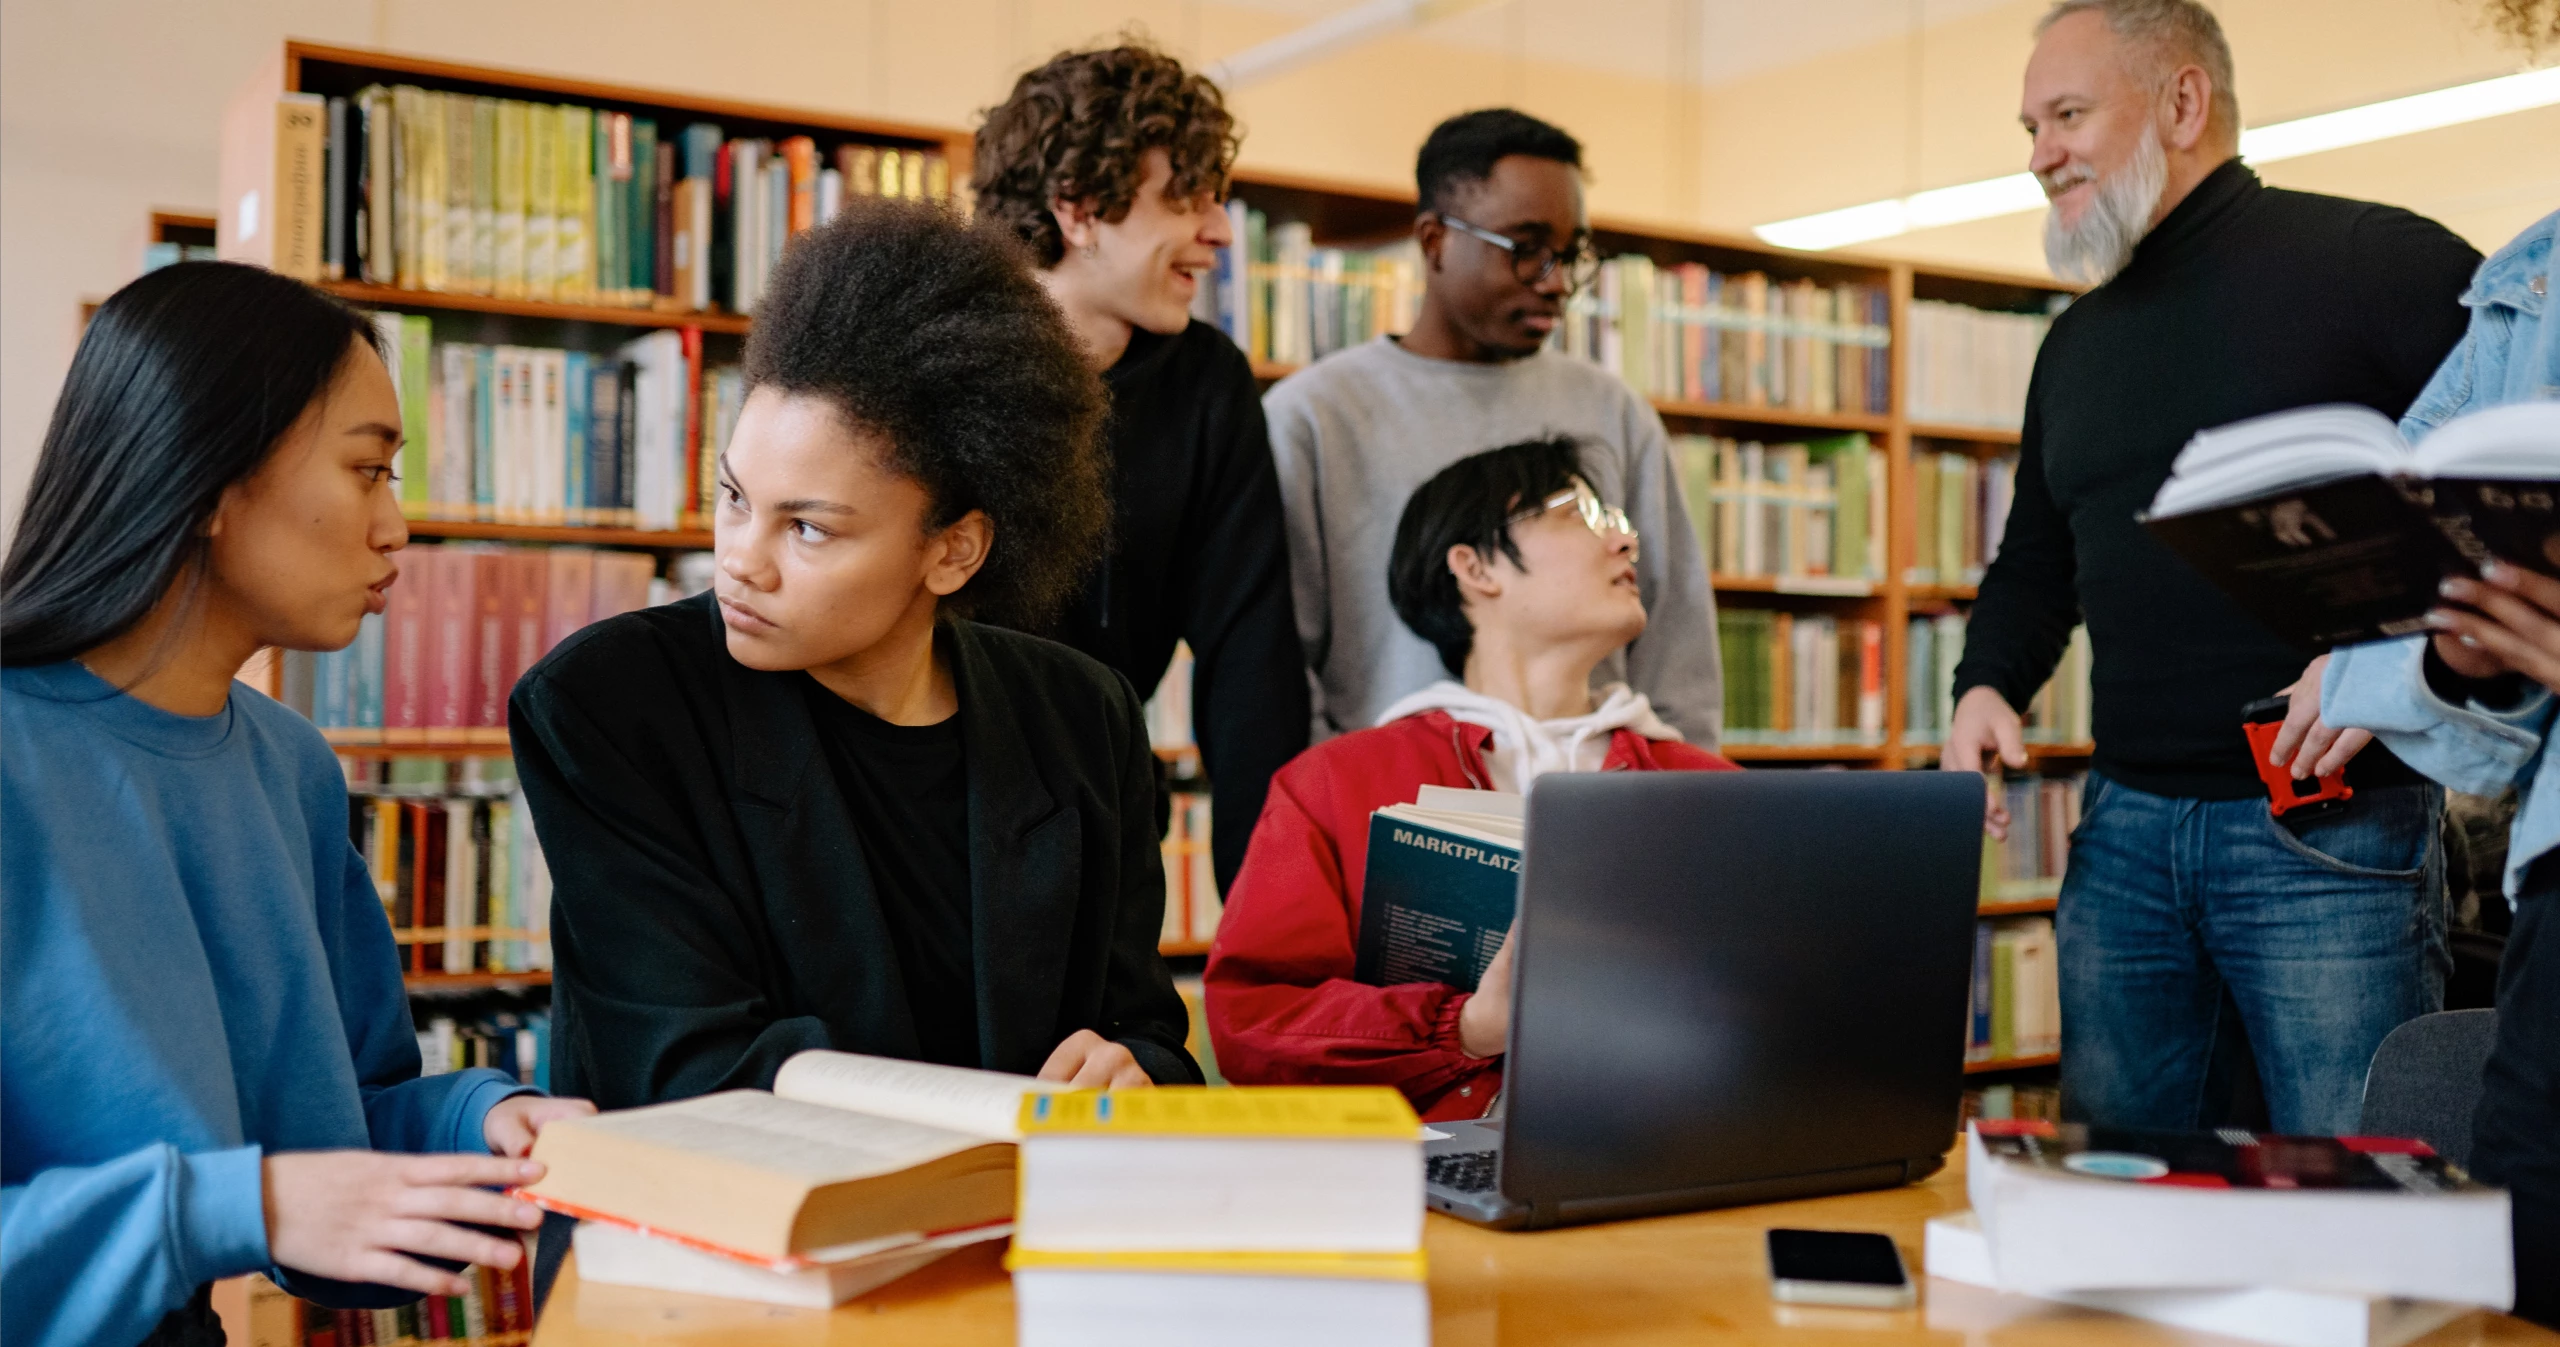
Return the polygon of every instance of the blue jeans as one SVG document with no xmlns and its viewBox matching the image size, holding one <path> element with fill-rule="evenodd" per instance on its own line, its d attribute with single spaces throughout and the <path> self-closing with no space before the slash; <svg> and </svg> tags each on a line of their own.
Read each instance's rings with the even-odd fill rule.
<svg viewBox="0 0 2560 1347">
<path fill-rule="evenodd" d="M 2226 1122 L 2231 1041 L 2245 1037 L 2276 1132 L 2299 1134 L 2353 1133 L 2371 1055 L 2393 1026 L 2440 1007 L 2447 969 L 2440 835 L 2442 788 L 2412 784 L 2363 790 L 2342 812 L 2297 825 L 2276 821 L 2264 799 L 2213 801 L 2151 795 L 2091 772 L 2056 917 L 2062 1015 L 2064 1105 L 2076 1119 L 2123 1126 L 2194 1130 Z"/>
</svg>

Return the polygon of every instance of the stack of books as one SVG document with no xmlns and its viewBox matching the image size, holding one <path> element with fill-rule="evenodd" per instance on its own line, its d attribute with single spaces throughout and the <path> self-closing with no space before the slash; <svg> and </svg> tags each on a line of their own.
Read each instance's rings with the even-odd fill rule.
<svg viewBox="0 0 2560 1347">
<path fill-rule="evenodd" d="M 1726 606 L 1717 612 L 1723 676 L 1725 742 L 1737 745 L 1873 745 L 1882 743 L 1885 726 L 1883 627 L 1875 621 Z"/>
<path fill-rule="evenodd" d="M 2070 833 L 2078 826 L 2084 777 L 2022 774 L 2006 777 L 2002 783 L 2003 801 L 2012 819 L 2006 840 L 1987 839 L 1982 895 L 1985 903 L 2057 898 L 2067 859 Z"/>
<path fill-rule="evenodd" d="M 435 340 L 428 318 L 379 313 L 373 316 L 403 408 L 405 440 L 398 465 L 403 513 L 414 519 L 671 530 L 709 517 L 716 490 L 716 466 L 743 402 L 742 374 L 735 364 L 705 365 L 699 333 L 658 331 L 603 351 Z"/>
<path fill-rule="evenodd" d="M 517 679 L 554 646 L 587 624 L 678 596 L 657 590 L 656 559 L 645 553 L 578 548 L 450 544 L 410 546 L 396 555 L 402 574 L 387 593 L 386 612 L 364 618 L 355 643 L 337 652 L 285 652 L 280 665 L 279 699 L 343 742 L 420 743 L 435 741 L 505 743 L 506 702 Z"/>
<path fill-rule="evenodd" d="M 1809 442 L 1766 444 L 1697 436 L 1675 437 L 1671 445 L 1693 525 L 1715 577 L 1772 578 L 1782 592 L 1864 594 L 1885 577 L 1887 456 L 1862 433 Z"/>
<path fill-rule="evenodd" d="M 1906 631 L 1906 741 L 1923 744 L 1941 743 L 1953 716 L 1953 681 L 1964 650 L 1966 618 L 1961 612 L 1911 618 Z M 2086 627 L 2074 627 L 2053 674 L 2022 714 L 2022 734 L 2027 743 L 2078 746 L 2093 741 L 2091 676 L 2092 654 Z"/>
<path fill-rule="evenodd" d="M 1932 1219 L 1927 1229 L 1926 1266 L 1932 1277 L 2291 1347 L 2396 1347 L 2476 1307 L 2503 1309 L 2512 1303 L 2514 1283 L 2507 1194 L 2475 1183 L 2420 1142 L 2377 1138 L 2283 1137 L 2240 1132 L 2164 1133 L 2014 1119 L 1976 1121 L 1967 1129 L 1967 1184 L 1972 1211 Z M 1932 1290 L 1932 1326 L 1964 1296 Z"/>
<path fill-rule="evenodd" d="M 2015 429 L 2021 425 L 2027 389 L 2036 355 L 2052 319 L 2042 314 L 1991 311 L 1943 301 L 1915 300 L 1909 310 L 1908 413 L 1913 421 L 1999 429 Z"/>
<path fill-rule="evenodd" d="M 964 1247 L 1010 1233 L 1014 1202 L 1016 1121 L 1023 1098 L 1062 1088 L 1026 1077 L 827 1051 L 807 1051 L 785 1062 L 772 1091 L 738 1090 L 552 1124 L 543 1130 L 532 1156 L 548 1168 L 542 1180 L 516 1195 L 552 1211 L 580 1218 L 574 1244 L 582 1280 L 811 1307 L 837 1305 Z"/>
<path fill-rule="evenodd" d="M 1273 222 L 1240 200 L 1228 202 L 1233 243 L 1218 251 L 1215 268 L 1195 296 L 1193 315 L 1225 333 L 1254 360 L 1301 365 L 1379 336 L 1407 332 L 1419 311 L 1422 289 L 1419 249 L 1410 239 L 1367 250 L 1315 246 L 1311 225 L 1300 221 Z"/>
<path fill-rule="evenodd" d="M 1966 1061 L 1999 1062 L 2058 1053 L 2060 1046 L 2060 1011 L 2054 928 L 2049 916 L 1977 923 L 1972 985 L 1968 1006 Z"/>
<path fill-rule="evenodd" d="M 394 782 L 350 782 L 350 838 L 373 880 L 408 973 L 525 972 L 552 967 L 548 922 L 552 883 L 525 800 L 511 777 L 463 785 L 408 786 Z"/>
<path fill-rule="evenodd" d="M 1418 1347 L 1430 1337 L 1422 1252 L 1423 1172 L 1420 1123 L 1400 1093 L 1386 1087 L 1177 1087 L 1125 1092 L 1076 1092 L 1028 1098 L 1021 1105 L 1021 1195 L 1010 1257 L 1022 1347 L 1145 1347 L 1213 1341 L 1242 1345 L 1323 1343 L 1330 1347 Z"/>
<path fill-rule="evenodd" d="M 2006 456 L 1985 460 L 1958 453 L 1915 453 L 1912 458 L 1915 508 L 1914 562 L 1906 577 L 1912 583 L 1956 586 L 1978 584 L 2000 547 L 2014 495 L 2015 456 Z"/>
<path fill-rule="evenodd" d="M 845 141 L 823 145 L 807 134 L 772 140 L 727 137 L 715 122 L 667 122 L 603 108 L 539 103 L 396 85 L 371 85 L 347 99 L 288 92 L 277 99 L 273 121 L 277 163 L 310 166 L 274 204 L 272 255 L 250 258 L 305 280 L 336 280 L 521 299 L 693 311 L 750 312 L 791 236 L 830 219 L 851 197 L 872 195 L 947 202 L 954 192 L 949 162 L 938 149 Z"/>
<path fill-rule="evenodd" d="M 1888 299 L 1881 286 L 1773 279 L 1760 272 L 1721 274 L 1700 263 L 1658 264 L 1646 254 L 1630 252 L 1608 259 L 1591 285 L 1574 295 L 1551 343 L 1556 349 L 1609 367 L 1639 393 L 1656 399 L 1718 402 L 1820 413 L 1883 413 L 1887 406 Z"/>
</svg>

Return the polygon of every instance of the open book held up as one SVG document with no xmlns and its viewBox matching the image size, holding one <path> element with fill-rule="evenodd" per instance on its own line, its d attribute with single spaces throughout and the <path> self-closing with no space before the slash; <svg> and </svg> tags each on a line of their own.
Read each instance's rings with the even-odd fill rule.
<svg viewBox="0 0 2560 1347">
<path fill-rule="evenodd" d="M 2318 406 L 2269 415 L 2199 433 L 2183 450 L 2142 521 L 2149 531 L 2269 628 L 2309 649 L 2398 637 L 2424 629 L 2423 614 L 2437 603 L 2437 584 L 2451 574 L 2475 575 L 2491 559 L 2560 575 L 2560 403 L 2537 402 L 2488 409 L 2450 421 L 2413 449 L 2385 417 L 2360 406 Z"/>
<path fill-rule="evenodd" d="M 1505 939 L 1516 910 L 1524 818 L 1523 796 L 1423 785 L 1416 804 L 1387 806 L 1372 813 L 1354 975 L 1356 981 L 1377 986 L 1438 981 L 1472 992 Z"/>
</svg>

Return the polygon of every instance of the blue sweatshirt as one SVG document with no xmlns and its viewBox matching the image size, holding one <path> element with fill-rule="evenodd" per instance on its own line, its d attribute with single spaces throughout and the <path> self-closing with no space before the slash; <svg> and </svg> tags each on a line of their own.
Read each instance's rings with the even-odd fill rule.
<svg viewBox="0 0 2560 1347">
<path fill-rule="evenodd" d="M 261 1162 L 264 1152 L 346 1148 L 487 1153 L 482 1121 L 491 1105 L 524 1089 L 494 1070 L 423 1077 L 392 936 L 369 875 L 349 841 L 345 781 L 323 737 L 295 713 L 238 685 L 223 712 L 202 719 L 169 713 L 122 694 L 75 662 L 0 670 L 0 1181 L 0 1335 L 13 1347 L 136 1342 L 204 1281 L 264 1269 L 299 1293 L 345 1305 L 401 1303 L 414 1293 L 334 1283 L 271 1269 L 263 1216 Z"/>
</svg>

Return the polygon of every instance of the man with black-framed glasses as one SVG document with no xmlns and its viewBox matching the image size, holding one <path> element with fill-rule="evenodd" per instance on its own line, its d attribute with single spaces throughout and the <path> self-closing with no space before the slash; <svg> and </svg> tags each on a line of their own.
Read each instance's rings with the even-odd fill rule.
<svg viewBox="0 0 2560 1347">
<path fill-rule="evenodd" d="M 1645 400 L 1600 366 L 1545 350 L 1570 298 L 1599 265 L 1581 200 L 1580 145 L 1566 132 L 1513 109 L 1466 112 L 1437 126 L 1418 154 L 1415 235 L 1424 259 L 1425 294 L 1412 331 L 1343 350 L 1282 381 L 1264 400 L 1287 519 L 1294 605 L 1310 665 L 1316 739 L 1372 725 L 1389 705 L 1443 676 L 1435 651 L 1395 616 L 1385 580 L 1395 524 L 1395 504 L 1446 466 L 1488 447 L 1558 434 L 1580 442 L 1594 504 L 1645 536 L 1636 576 L 1650 621 L 1643 635 L 1593 674 L 1599 683 L 1625 681 L 1690 742 L 1712 750 L 1719 740 L 1722 695 L 1712 595 L 1659 417 Z"/>
</svg>

